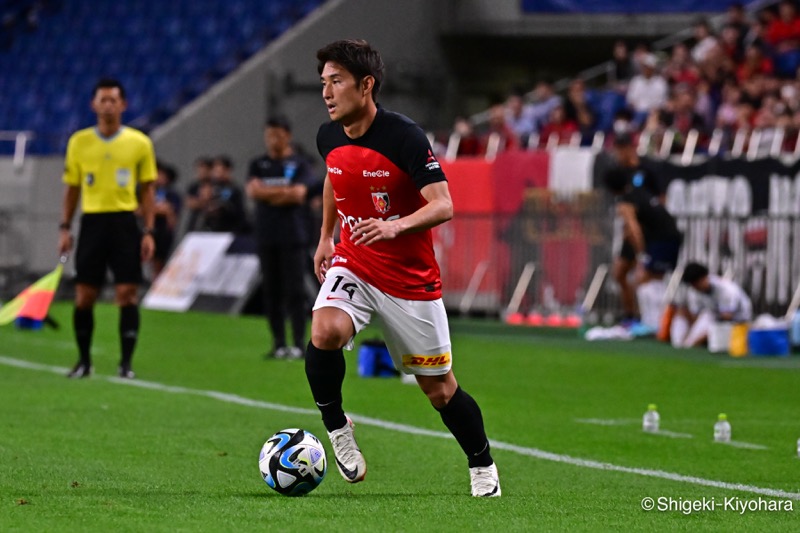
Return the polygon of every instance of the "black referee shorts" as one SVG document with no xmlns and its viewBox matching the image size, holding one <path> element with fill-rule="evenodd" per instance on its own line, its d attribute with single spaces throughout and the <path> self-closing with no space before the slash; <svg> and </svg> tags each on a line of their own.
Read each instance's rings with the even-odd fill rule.
<svg viewBox="0 0 800 533">
<path fill-rule="evenodd" d="M 103 285 L 108 267 L 112 272 L 115 284 L 142 283 L 141 248 L 142 235 L 133 212 L 88 213 L 82 216 L 75 261 L 77 274 L 76 282 L 99 287 Z"/>
</svg>

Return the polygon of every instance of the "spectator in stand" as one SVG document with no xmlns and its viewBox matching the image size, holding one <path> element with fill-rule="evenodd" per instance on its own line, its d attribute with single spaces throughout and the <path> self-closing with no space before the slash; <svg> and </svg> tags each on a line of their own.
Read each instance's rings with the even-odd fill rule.
<svg viewBox="0 0 800 533">
<path fill-rule="evenodd" d="M 204 231 L 242 233 L 248 228 L 244 206 L 244 195 L 241 188 L 234 183 L 232 173 L 233 165 L 231 159 L 225 155 L 214 157 L 212 169 L 212 186 L 202 187 L 200 195 L 205 204 L 202 228 Z"/>
<path fill-rule="evenodd" d="M 744 43 L 745 48 L 751 44 L 758 44 L 764 46 L 768 46 L 766 43 L 766 35 L 767 29 L 777 17 L 771 9 L 767 8 L 759 11 L 756 18 L 752 23 L 749 30 L 745 36 Z"/>
<path fill-rule="evenodd" d="M 672 85 L 683 83 L 691 85 L 696 85 L 700 79 L 700 74 L 698 68 L 692 61 L 687 45 L 683 43 L 677 43 L 673 48 L 669 59 L 663 69 L 662 74 L 667 81 Z"/>
<path fill-rule="evenodd" d="M 671 108 L 673 109 L 664 116 L 667 127 L 676 130 L 676 135 L 673 147 L 673 151 L 682 151 L 688 134 L 692 130 L 697 130 L 701 137 L 700 144 L 705 143 L 705 121 L 695 110 L 696 98 L 694 90 L 689 85 L 683 84 L 679 84 L 674 90 Z"/>
<path fill-rule="evenodd" d="M 175 189 L 175 184 L 178 176 L 175 167 L 157 161 L 157 176 L 156 180 L 154 233 L 155 249 L 152 261 L 152 280 L 156 279 L 162 271 L 171 251 L 182 205 L 182 200 L 179 193 Z"/>
<path fill-rule="evenodd" d="M 506 121 L 507 125 L 514 133 L 522 146 L 527 146 L 530 135 L 536 131 L 536 125 L 534 120 L 532 108 L 525 105 L 523 91 L 515 90 L 507 97 L 505 105 Z"/>
<path fill-rule="evenodd" d="M 540 131 L 542 127 L 549 119 L 551 111 L 557 106 L 561 105 L 562 101 L 561 97 L 555 94 L 552 85 L 549 81 L 544 80 L 537 83 L 532 92 L 532 101 L 528 108 L 534 123 L 535 131 Z"/>
<path fill-rule="evenodd" d="M 782 77 L 791 78 L 795 77 L 800 61 L 800 18 L 797 11 L 797 6 L 794 0 L 780 0 L 778 7 L 778 17 L 771 22 L 766 28 L 765 39 L 774 52 L 775 58 L 776 73 Z"/>
<path fill-rule="evenodd" d="M 765 79 L 764 75 L 759 74 L 755 74 L 739 83 L 742 90 L 741 100 L 751 103 L 754 109 L 759 109 L 764 95 Z"/>
<path fill-rule="evenodd" d="M 519 148 L 520 143 L 514 131 L 507 125 L 506 118 L 506 110 L 503 102 L 498 102 L 491 106 L 489 110 L 488 128 L 483 134 L 480 139 L 481 152 L 485 154 L 495 135 L 499 135 L 498 153 L 512 149 Z"/>
<path fill-rule="evenodd" d="M 187 225 L 187 231 L 194 231 L 199 230 L 199 226 L 202 215 L 205 209 L 205 200 L 201 199 L 201 189 L 211 189 L 213 159 L 211 157 L 201 156 L 196 159 L 194 165 L 195 176 L 194 180 L 187 189 L 185 203 L 189 211 L 189 217 Z M 202 195 L 202 199 L 210 196 L 210 190 Z"/>
<path fill-rule="evenodd" d="M 721 101 L 721 84 L 713 83 L 709 80 L 702 78 L 695 88 L 696 103 L 694 107 L 695 111 L 702 119 L 706 134 L 712 131 L 714 127 L 716 111 Z"/>
<path fill-rule="evenodd" d="M 743 51 L 745 44 L 745 39 L 750 30 L 750 24 L 742 3 L 737 1 L 729 5 L 726 13 L 725 26 L 732 26 L 738 31 L 739 39 L 739 48 Z"/>
<path fill-rule="evenodd" d="M 720 33 L 720 40 L 719 44 L 724 57 L 733 65 L 739 64 L 743 59 L 744 52 L 743 39 L 741 38 L 740 29 L 737 25 L 727 24 L 722 29 Z"/>
<path fill-rule="evenodd" d="M 618 138 L 625 136 L 629 138 L 634 146 L 638 145 L 639 134 L 638 130 L 634 127 L 633 120 L 633 115 L 629 108 L 622 108 L 615 112 L 611 130 L 606 137 L 605 147 L 609 147 L 614 146 Z"/>
<path fill-rule="evenodd" d="M 549 121 L 541 128 L 539 144 L 541 148 L 551 146 L 551 143 L 560 144 L 569 144 L 574 134 L 579 134 L 579 128 L 576 122 L 567 118 L 563 105 L 557 105 L 551 112 Z"/>
<path fill-rule="evenodd" d="M 612 86 L 617 90 L 623 92 L 627 91 L 627 86 L 634 73 L 634 69 L 628 47 L 624 40 L 619 39 L 615 42 L 613 47 L 611 60 L 612 64 L 609 74 L 609 80 Z"/>
<path fill-rule="evenodd" d="M 691 57 L 696 64 L 700 65 L 711 59 L 719 43 L 711 28 L 709 22 L 705 19 L 699 19 L 694 25 L 693 30 L 695 43 L 691 50 Z"/>
<path fill-rule="evenodd" d="M 634 76 L 643 73 L 642 63 L 652 54 L 651 48 L 649 43 L 645 41 L 639 41 L 635 46 L 632 55 L 632 64 Z"/>
<path fill-rule="evenodd" d="M 453 130 L 460 137 L 458 146 L 457 157 L 464 156 L 474 156 L 481 155 L 481 150 L 480 139 L 476 134 L 472 123 L 469 119 L 463 116 L 459 116 L 455 118 Z"/>
<path fill-rule="evenodd" d="M 734 133 L 740 130 L 748 131 L 752 129 L 754 125 L 755 113 L 756 109 L 752 102 L 748 100 L 740 100 L 736 107 L 736 121 L 733 129 Z"/>
<path fill-rule="evenodd" d="M 564 103 L 564 110 L 567 121 L 573 122 L 577 125 L 582 137 L 582 142 L 590 142 L 595 130 L 596 116 L 586 92 L 585 87 L 585 82 L 581 79 L 574 79 L 570 84 L 567 93 L 567 97 Z"/>
<path fill-rule="evenodd" d="M 738 117 L 737 107 L 740 101 L 741 91 L 737 84 L 733 81 L 728 80 L 723 87 L 722 94 L 723 99 L 721 104 L 717 109 L 715 125 L 717 128 L 721 128 L 729 132 L 736 128 Z"/>
<path fill-rule="evenodd" d="M 641 125 L 647 116 L 652 110 L 661 108 L 667 101 L 668 88 L 666 80 L 656 71 L 657 61 L 655 55 L 649 54 L 641 59 L 642 73 L 633 77 L 629 85 L 626 100 L 634 112 L 634 124 Z"/>
<path fill-rule="evenodd" d="M 751 44 L 746 48 L 743 61 L 736 67 L 736 79 L 741 83 L 757 75 L 772 75 L 774 70 L 772 60 L 764 54 L 761 44 Z"/>
</svg>

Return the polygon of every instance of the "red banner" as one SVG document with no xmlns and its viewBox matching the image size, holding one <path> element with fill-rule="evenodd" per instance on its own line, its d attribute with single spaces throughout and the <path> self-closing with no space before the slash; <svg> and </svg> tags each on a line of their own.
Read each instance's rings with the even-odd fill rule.
<svg viewBox="0 0 800 533">
<path fill-rule="evenodd" d="M 547 187 L 550 163 L 549 153 L 545 151 L 513 151 L 501 153 L 492 163 L 482 158 L 461 158 L 455 161 L 440 163 L 448 179 L 455 212 L 454 220 L 435 229 L 434 234 L 437 256 L 441 267 L 446 299 L 451 307 L 458 304 L 469 286 L 471 280 L 482 267 L 486 267 L 474 301 L 474 308 L 495 310 L 503 308 L 516 280 L 509 277 L 511 255 L 507 238 L 510 222 L 521 212 L 526 189 Z M 551 286 L 557 299 L 562 302 L 572 302 L 577 288 L 585 281 L 588 257 L 588 246 L 579 229 L 565 234 L 555 228 L 541 227 L 542 236 L 537 245 L 540 249 L 540 260 L 537 271 L 544 284 Z M 561 220 L 568 225 L 569 220 Z"/>
</svg>

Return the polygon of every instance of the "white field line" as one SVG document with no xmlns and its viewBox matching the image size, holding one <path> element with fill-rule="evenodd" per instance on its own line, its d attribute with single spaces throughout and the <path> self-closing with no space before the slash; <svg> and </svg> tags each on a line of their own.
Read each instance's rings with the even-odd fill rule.
<svg viewBox="0 0 800 533">
<path fill-rule="evenodd" d="M 763 445 L 745 442 L 739 441 L 731 441 L 725 444 L 735 447 L 749 449 L 762 450 L 766 450 L 770 448 Z"/>
<path fill-rule="evenodd" d="M 776 489 L 719 481 L 657 470 L 629 467 L 569 456 L 493 440 L 489 442 L 494 449 L 503 450 L 534 458 L 586 468 L 625 473 L 729 490 L 758 494 L 775 498 L 800 500 L 800 492 L 790 492 Z M 277 411 L 306 415 L 319 416 L 318 410 L 300 408 L 245 398 L 234 394 L 175 386 L 141 380 L 129 380 L 95 374 L 92 379 L 99 379 L 118 384 L 177 394 L 186 394 L 206 397 L 229 403 Z M 450 433 L 426 429 L 348 413 L 355 422 L 380 428 L 409 434 L 448 439 L 452 438 Z M 30 362 L 0 355 L 0 364 L 20 368 L 59 374 L 66 372 L 67 368 L 58 367 Z"/>
</svg>

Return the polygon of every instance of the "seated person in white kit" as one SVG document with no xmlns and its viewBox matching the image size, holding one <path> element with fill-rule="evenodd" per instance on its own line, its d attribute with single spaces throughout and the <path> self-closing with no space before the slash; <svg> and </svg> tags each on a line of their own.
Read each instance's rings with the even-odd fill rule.
<svg viewBox="0 0 800 533">
<path fill-rule="evenodd" d="M 730 280 L 711 274 L 706 266 L 696 262 L 690 262 L 685 266 L 682 281 L 690 286 L 687 302 L 687 308 L 680 311 L 673 320 L 670 331 L 673 347 L 691 347 L 703 344 L 707 339 L 710 328 L 714 322 L 725 322 L 744 323 L 752 320 L 752 304 L 750 298 L 739 285 Z"/>
</svg>

